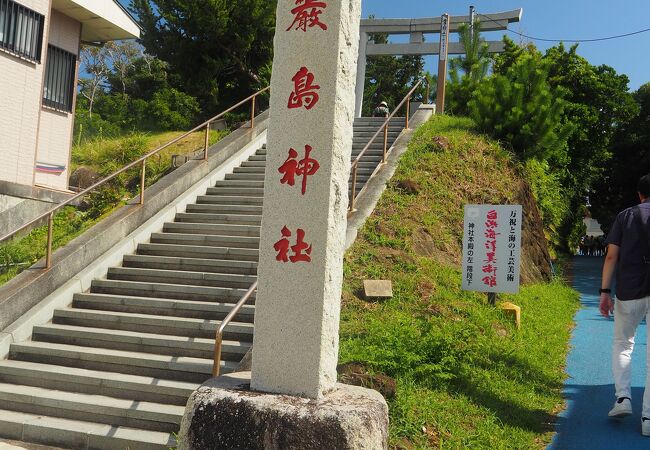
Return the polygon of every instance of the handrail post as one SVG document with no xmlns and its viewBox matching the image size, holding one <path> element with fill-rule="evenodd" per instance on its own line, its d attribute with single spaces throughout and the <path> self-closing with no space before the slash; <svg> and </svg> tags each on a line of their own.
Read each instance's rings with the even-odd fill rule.
<svg viewBox="0 0 650 450">
<path fill-rule="evenodd" d="M 46 269 L 50 269 L 52 264 L 52 252 L 54 217 L 54 213 L 50 213 L 48 216 L 48 233 L 47 238 L 46 261 Z"/>
<path fill-rule="evenodd" d="M 430 83 L 428 79 L 427 78 L 426 87 L 426 104 L 430 104 L 429 97 L 430 99 Z"/>
<path fill-rule="evenodd" d="M 352 176 L 351 197 L 349 208 L 349 212 L 353 212 L 354 210 L 356 195 L 356 189 L 357 175 L 358 163 L 355 163 L 353 169 Z"/>
<path fill-rule="evenodd" d="M 382 164 L 386 163 L 387 159 L 387 153 L 388 147 L 387 149 L 388 139 L 388 123 L 384 123 L 384 136 L 383 151 Z"/>
<path fill-rule="evenodd" d="M 410 94 L 408 98 L 407 97 L 406 108 L 405 123 L 405 127 L 408 131 L 409 127 L 409 123 L 410 105 Z"/>
<path fill-rule="evenodd" d="M 208 160 L 209 137 L 210 126 L 210 123 L 209 121 L 206 125 L 205 132 L 204 149 L 204 153 L 203 160 L 206 161 Z"/>
<path fill-rule="evenodd" d="M 220 375 L 220 364 L 221 360 L 222 346 L 223 336 L 221 332 L 218 332 L 216 336 L 215 348 L 213 365 L 213 369 L 212 374 L 214 378 Z"/>
<path fill-rule="evenodd" d="M 146 160 L 145 158 L 142 162 L 141 174 L 140 187 L 140 199 L 139 203 L 140 205 L 144 205 L 145 199 L 145 189 L 146 167 Z"/>
<path fill-rule="evenodd" d="M 253 96 L 252 101 L 251 109 L 251 113 L 250 128 L 252 129 L 254 126 L 255 116 L 256 96 Z"/>
</svg>

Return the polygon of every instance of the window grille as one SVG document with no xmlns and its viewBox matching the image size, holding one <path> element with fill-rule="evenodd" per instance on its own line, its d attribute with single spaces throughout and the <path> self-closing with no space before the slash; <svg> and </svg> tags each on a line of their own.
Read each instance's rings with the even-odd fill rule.
<svg viewBox="0 0 650 450">
<path fill-rule="evenodd" d="M 43 37 L 44 21 L 44 16 L 11 0 L 0 0 L 0 48 L 35 62 L 41 62 L 41 51 Z"/>
<path fill-rule="evenodd" d="M 60 110 L 71 112 L 72 108 L 73 95 L 76 69 L 76 55 L 49 44 L 46 63 L 43 99 L 43 105 Z"/>
</svg>

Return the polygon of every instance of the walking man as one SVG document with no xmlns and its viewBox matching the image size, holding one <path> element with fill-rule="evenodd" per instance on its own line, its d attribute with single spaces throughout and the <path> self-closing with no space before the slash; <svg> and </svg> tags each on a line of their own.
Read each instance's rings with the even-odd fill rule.
<svg viewBox="0 0 650 450">
<path fill-rule="evenodd" d="M 609 417 L 624 417 L 632 414 L 631 397 L 631 360 L 636 329 L 644 317 L 650 323 L 650 173 L 639 180 L 637 188 L 640 201 L 639 205 L 626 209 L 618 214 L 607 238 L 608 250 L 603 267 L 600 294 L 600 313 L 607 318 L 614 311 L 614 337 L 612 357 L 612 366 L 616 392 L 616 401 L 609 413 Z M 650 371 L 646 370 L 646 387 L 643 400 L 642 419 L 642 434 L 650 437 Z M 611 293 L 612 279 L 616 272 L 616 303 L 612 301 Z"/>
</svg>

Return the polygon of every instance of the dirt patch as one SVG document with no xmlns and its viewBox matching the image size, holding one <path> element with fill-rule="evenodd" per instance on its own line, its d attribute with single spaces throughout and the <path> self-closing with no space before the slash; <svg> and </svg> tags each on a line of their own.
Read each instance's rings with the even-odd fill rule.
<svg viewBox="0 0 650 450">
<path fill-rule="evenodd" d="M 421 189 L 420 185 L 416 182 L 410 179 L 401 180 L 396 183 L 396 187 L 402 191 L 407 194 L 418 194 Z"/>
<path fill-rule="evenodd" d="M 434 136 L 432 140 L 434 150 L 443 151 L 444 151 L 448 150 L 451 146 L 449 139 L 443 136 Z"/>
<path fill-rule="evenodd" d="M 550 280 L 552 274 L 550 263 L 551 259 L 548 249 L 548 243 L 544 232 L 542 219 L 530 185 L 526 182 L 522 180 L 519 184 L 515 202 L 517 202 L 522 205 L 524 214 L 522 228 L 522 253 L 521 280 L 522 284 Z"/>
<path fill-rule="evenodd" d="M 414 252 L 419 256 L 430 257 L 435 255 L 436 251 L 436 246 L 435 242 L 433 238 L 425 229 L 419 229 L 414 232 L 412 237 L 413 241 L 412 247 Z"/>
<path fill-rule="evenodd" d="M 371 373 L 365 364 L 360 362 L 349 362 L 338 366 L 337 371 L 339 375 L 339 382 L 346 384 L 353 385 L 376 390 L 382 394 L 386 399 L 390 399 L 394 397 L 396 392 L 396 383 L 394 379 L 384 374 L 378 373 Z"/>
</svg>

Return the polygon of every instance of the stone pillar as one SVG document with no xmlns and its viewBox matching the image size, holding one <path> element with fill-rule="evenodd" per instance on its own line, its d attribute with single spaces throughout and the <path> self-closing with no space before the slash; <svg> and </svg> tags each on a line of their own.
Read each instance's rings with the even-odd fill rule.
<svg viewBox="0 0 650 450">
<path fill-rule="evenodd" d="M 251 388 L 258 391 L 320 399 L 335 386 L 342 277 L 342 262 L 344 251 L 352 137 L 361 0 L 323 0 L 305 3 L 294 0 L 278 0 L 271 92 L 264 205 L 262 220 Z"/>
<path fill-rule="evenodd" d="M 361 32 L 360 37 L 358 57 L 357 66 L 356 91 L 355 95 L 356 101 L 355 117 L 362 117 L 363 97 L 364 97 L 365 81 L 367 58 L 366 54 L 368 42 L 368 34 L 365 32 Z"/>
</svg>

